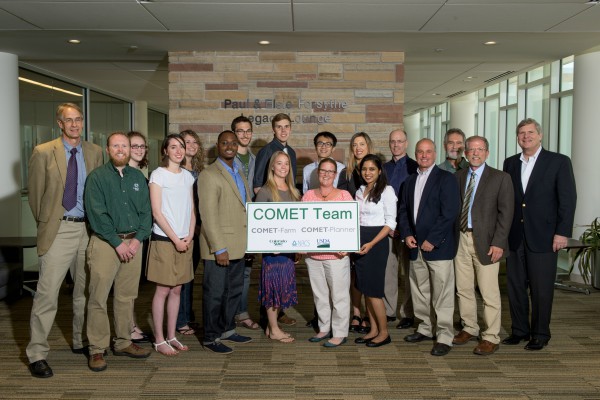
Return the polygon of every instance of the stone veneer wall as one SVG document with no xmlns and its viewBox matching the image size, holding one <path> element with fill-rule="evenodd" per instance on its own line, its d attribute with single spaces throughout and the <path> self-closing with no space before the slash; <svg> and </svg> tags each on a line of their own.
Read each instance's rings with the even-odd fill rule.
<svg viewBox="0 0 600 400">
<path fill-rule="evenodd" d="M 301 176 L 301 168 L 316 158 L 312 140 L 317 132 L 326 130 L 335 134 L 339 140 L 334 157 L 344 163 L 349 149 L 349 140 L 355 132 L 366 131 L 375 143 L 376 151 L 388 156 L 388 134 L 393 129 L 403 127 L 404 77 L 404 52 L 189 52 L 169 52 L 169 98 L 170 102 L 169 125 L 170 133 L 192 128 L 198 133 L 210 158 L 215 158 L 214 146 L 219 132 L 230 128 L 230 121 L 241 114 L 255 119 L 252 147 L 254 153 L 273 138 L 269 117 L 281 112 L 289 114 L 293 120 L 290 144 L 297 152 L 299 170 L 297 176 Z"/>
</svg>

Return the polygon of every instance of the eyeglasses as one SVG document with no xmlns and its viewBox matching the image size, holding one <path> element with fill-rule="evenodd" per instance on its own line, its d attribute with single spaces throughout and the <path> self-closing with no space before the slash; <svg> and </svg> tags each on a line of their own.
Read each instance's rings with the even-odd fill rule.
<svg viewBox="0 0 600 400">
<path fill-rule="evenodd" d="M 235 130 L 236 135 L 237 134 L 244 135 L 250 135 L 254 132 L 251 130 L 247 130 L 237 129 L 239 130 Z"/>
<path fill-rule="evenodd" d="M 316 144 L 317 147 L 324 147 L 328 148 L 333 147 L 333 143 L 331 142 L 326 142 L 318 141 Z"/>
<path fill-rule="evenodd" d="M 130 145 L 131 149 L 135 150 L 142 149 L 140 150 L 144 150 L 148 147 L 145 145 Z"/>
<path fill-rule="evenodd" d="M 66 124 L 70 125 L 75 124 L 79 124 L 83 122 L 83 118 L 82 117 L 78 117 L 74 119 L 71 118 L 63 119 L 62 120 L 64 124 Z"/>
<path fill-rule="evenodd" d="M 336 171 L 330 170 L 318 169 L 318 171 L 320 174 L 327 175 L 332 175 L 336 174 Z"/>
<path fill-rule="evenodd" d="M 485 152 L 488 150 L 485 148 L 479 147 L 477 148 L 468 148 L 466 151 L 471 153 L 476 151 L 481 152 Z"/>
<path fill-rule="evenodd" d="M 406 142 L 408 140 L 406 139 L 404 140 L 390 140 L 389 143 L 391 145 L 402 144 Z"/>
</svg>

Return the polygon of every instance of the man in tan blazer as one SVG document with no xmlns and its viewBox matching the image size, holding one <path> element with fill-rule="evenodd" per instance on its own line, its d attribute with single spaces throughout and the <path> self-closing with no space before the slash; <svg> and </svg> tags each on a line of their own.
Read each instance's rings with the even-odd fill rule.
<svg viewBox="0 0 600 400">
<path fill-rule="evenodd" d="M 247 227 L 246 204 L 251 198 L 247 182 L 234 162 L 238 147 L 238 137 L 231 131 L 222 131 L 217 140 L 218 158 L 200 173 L 198 180 L 199 209 L 202 220 L 200 236 L 200 247 L 205 266 L 203 285 L 203 314 L 204 334 L 203 347 L 218 354 L 227 354 L 234 351 L 220 341 L 247 343 L 253 339 L 235 333 L 235 316 L 240 304 L 243 284 L 244 258 L 247 242 Z"/>
<path fill-rule="evenodd" d="M 512 221 L 514 205 L 512 180 L 508 174 L 488 166 L 485 162 L 489 155 L 489 143 L 484 137 L 472 136 L 466 140 L 466 156 L 469 162 L 469 168 L 457 171 L 455 175 L 458 181 L 461 194 L 461 213 L 457 223 L 460 231 L 458 252 L 455 259 L 455 273 L 460 315 L 465 327 L 453 338 L 453 344 L 460 345 L 476 339 L 481 332 L 481 339 L 473 351 L 477 355 L 490 355 L 498 349 L 500 340 L 499 333 L 501 326 L 501 301 L 498 280 L 499 262 L 508 255 L 508 236 Z M 475 281 L 477 282 L 483 301 L 483 315 L 486 330 L 481 331 L 477 321 L 477 306 L 475 292 Z"/>
<path fill-rule="evenodd" d="M 90 237 L 86 227 L 83 200 L 83 191 L 87 174 L 103 163 L 102 151 L 99 146 L 82 140 L 83 124 L 83 114 L 77 105 L 69 103 L 59 105 L 56 114 L 58 124 L 62 132 L 61 138 L 36 146 L 30 159 L 28 185 L 30 206 L 37 225 L 37 248 L 39 259 L 39 279 L 30 317 L 31 340 L 27 347 L 26 352 L 30 363 L 29 368 L 32 376 L 43 378 L 51 377 L 53 373 L 46 361 L 49 350 L 47 338 L 54 321 L 57 309 L 59 290 L 69 268 L 74 281 L 73 302 L 73 335 L 72 352 L 77 353 L 84 353 L 82 333 L 85 316 L 85 287 L 86 283 L 85 260 L 85 251 Z M 65 191 L 68 175 L 70 179 L 69 190 Z"/>
</svg>

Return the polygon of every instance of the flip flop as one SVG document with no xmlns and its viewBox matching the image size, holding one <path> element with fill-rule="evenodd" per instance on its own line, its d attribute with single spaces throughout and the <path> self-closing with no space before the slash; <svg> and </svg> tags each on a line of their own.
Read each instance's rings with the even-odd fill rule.
<svg viewBox="0 0 600 400">
<path fill-rule="evenodd" d="M 296 339 L 290 336 L 284 336 L 280 338 L 273 338 L 269 335 L 267 338 L 272 341 L 276 341 L 280 343 L 286 344 L 293 343 L 295 340 Z"/>
<path fill-rule="evenodd" d="M 256 330 L 260 329 L 260 325 L 249 318 L 237 322 L 236 325 L 239 327 L 243 327 L 250 330 Z"/>
</svg>

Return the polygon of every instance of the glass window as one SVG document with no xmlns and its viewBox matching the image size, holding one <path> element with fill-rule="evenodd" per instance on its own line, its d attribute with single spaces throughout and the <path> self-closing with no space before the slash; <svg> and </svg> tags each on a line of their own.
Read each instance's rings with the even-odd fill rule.
<svg viewBox="0 0 600 400">
<path fill-rule="evenodd" d="M 163 140 L 167 135 L 167 115 L 163 113 L 149 109 L 148 110 L 148 137 L 147 139 L 149 148 L 148 149 L 148 158 L 149 162 L 148 167 L 148 171 L 152 171 L 157 168 L 160 160 L 160 148 Z M 203 147 L 207 148 L 205 143 Z"/>
<path fill-rule="evenodd" d="M 490 152 L 487 162 L 493 167 L 497 167 L 498 158 L 498 125 L 499 103 L 498 96 L 485 102 L 484 136 L 489 140 Z"/>
<path fill-rule="evenodd" d="M 517 107 L 513 107 L 506 110 L 506 143 L 505 158 L 507 158 L 518 153 L 520 150 L 518 146 L 516 131 L 516 127 L 518 123 L 517 118 Z"/>
<path fill-rule="evenodd" d="M 519 77 L 515 76 L 508 80 L 507 97 L 507 105 L 517 104 L 517 99 L 518 99 L 517 95 L 518 91 L 518 78 Z"/>
<path fill-rule="evenodd" d="M 544 76 L 544 65 L 540 67 L 536 68 L 528 72 L 527 73 L 527 82 L 532 82 L 543 78 Z"/>
<path fill-rule="evenodd" d="M 558 151 L 570 157 L 571 156 L 572 134 L 572 130 L 573 122 L 572 118 L 573 100 L 573 96 L 570 95 L 560 98 L 559 125 Z"/>
<path fill-rule="evenodd" d="M 99 93 L 95 91 L 90 91 L 90 103 L 89 128 L 90 130 L 89 139 L 100 146 L 102 148 L 106 147 L 106 140 L 110 133 L 118 131 L 127 132 L 131 130 L 131 103 L 122 100 L 114 97 Z M 107 155 L 105 154 L 105 161 L 107 161 Z"/>
<path fill-rule="evenodd" d="M 561 79 L 560 90 L 563 91 L 572 90 L 573 88 L 574 59 L 574 55 L 563 59 L 561 64 Z"/>
<path fill-rule="evenodd" d="M 486 98 L 488 96 L 494 95 L 499 93 L 499 84 L 494 84 L 486 88 L 485 89 L 485 94 Z"/>
</svg>

